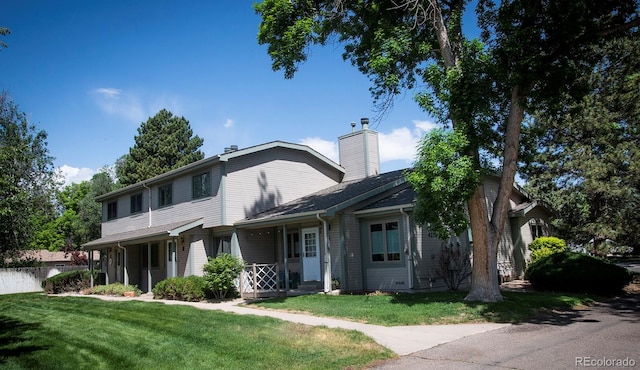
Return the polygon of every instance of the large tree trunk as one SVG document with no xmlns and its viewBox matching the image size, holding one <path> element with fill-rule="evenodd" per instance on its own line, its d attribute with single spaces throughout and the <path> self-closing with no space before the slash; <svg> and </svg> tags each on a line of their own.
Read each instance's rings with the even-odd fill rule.
<svg viewBox="0 0 640 370">
<path fill-rule="evenodd" d="M 471 288 L 465 300 L 491 302 L 499 301 L 503 299 L 499 289 L 499 280 L 497 264 L 497 254 L 500 240 L 501 240 L 509 208 L 509 203 L 515 177 L 520 144 L 519 139 L 522 121 L 524 116 L 523 96 L 519 86 L 513 86 L 512 91 L 509 116 L 505 129 L 505 147 L 503 157 L 503 167 L 499 185 L 490 220 L 487 214 L 487 205 L 482 183 L 468 204 L 473 242 L 473 267 Z"/>
</svg>

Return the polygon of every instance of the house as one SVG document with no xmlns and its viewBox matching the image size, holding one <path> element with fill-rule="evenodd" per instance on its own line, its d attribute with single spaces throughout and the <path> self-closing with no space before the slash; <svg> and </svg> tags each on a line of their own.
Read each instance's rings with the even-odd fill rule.
<svg viewBox="0 0 640 370">
<path fill-rule="evenodd" d="M 24 250 L 19 259 L 39 262 L 44 267 L 48 267 L 57 269 L 63 271 L 70 269 L 74 269 L 78 266 L 82 266 L 83 265 L 78 265 L 74 262 L 72 252 L 41 250 Z M 84 258 L 88 260 L 89 256 L 85 251 L 79 251 L 79 257 Z M 100 255 L 95 250 L 92 254 L 94 258 Z"/>
<path fill-rule="evenodd" d="M 416 224 L 412 217 L 415 194 L 405 179 L 403 170 L 380 174 L 378 133 L 368 128 L 368 119 L 362 119 L 362 128 L 357 131 L 353 122 L 351 132 L 339 138 L 340 165 L 305 145 L 276 141 L 241 149 L 232 145 L 222 153 L 98 197 L 103 206 L 102 238 L 84 244 L 85 249 L 99 250 L 106 282 L 118 281 L 137 285 L 146 292 L 162 279 L 175 276 L 201 275 L 208 258 L 226 252 L 244 259 L 248 265 L 247 289 L 258 289 L 249 282 L 258 276 L 272 282 L 279 280 L 286 290 L 297 286 L 330 291 L 332 278 L 339 280 L 344 291 L 442 289 L 446 287 L 437 272 L 440 250 L 454 245 L 469 249 L 472 243 L 468 232 L 446 241 L 436 238 L 425 226 Z M 501 274 L 509 278 L 522 275 L 527 255 L 526 247 L 537 234 L 548 233 L 549 212 L 516 186 L 511 197 L 511 212 L 500 247 Z M 489 204 L 497 189 L 497 179 L 487 178 L 484 184 Z"/>
</svg>

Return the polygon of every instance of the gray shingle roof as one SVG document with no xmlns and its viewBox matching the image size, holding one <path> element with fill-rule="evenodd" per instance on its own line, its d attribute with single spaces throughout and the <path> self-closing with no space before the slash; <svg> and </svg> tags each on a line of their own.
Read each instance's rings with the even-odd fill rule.
<svg viewBox="0 0 640 370">
<path fill-rule="evenodd" d="M 364 200 L 368 197 L 385 190 L 389 187 L 401 185 L 404 181 L 404 170 L 399 170 L 357 180 L 344 182 L 290 202 L 286 203 L 263 212 L 249 217 L 237 224 L 248 223 L 252 221 L 265 220 L 314 212 L 326 212 L 333 209 L 337 210 L 343 206 Z"/>
</svg>

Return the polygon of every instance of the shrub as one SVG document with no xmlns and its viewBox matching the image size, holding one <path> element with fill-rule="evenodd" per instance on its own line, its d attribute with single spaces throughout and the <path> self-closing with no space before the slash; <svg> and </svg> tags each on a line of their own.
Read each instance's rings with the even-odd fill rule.
<svg viewBox="0 0 640 370">
<path fill-rule="evenodd" d="M 238 293 L 234 281 L 240 274 L 244 267 L 244 261 L 233 256 L 227 253 L 224 253 L 215 258 L 209 258 L 209 262 L 203 267 L 204 277 L 207 283 L 207 287 L 212 293 L 215 298 L 222 299 L 228 297 L 235 297 Z"/>
<path fill-rule="evenodd" d="M 457 291 L 462 283 L 472 274 L 472 269 L 469 250 L 465 248 L 461 248 L 459 244 L 455 246 L 447 246 L 445 244 L 441 247 L 436 274 L 442 278 L 450 291 Z"/>
<path fill-rule="evenodd" d="M 556 237 L 544 236 L 536 238 L 529 246 L 529 249 L 532 251 L 531 256 L 531 261 L 534 262 L 541 258 L 552 254 L 566 251 L 567 247 L 565 241 Z"/>
<path fill-rule="evenodd" d="M 129 292 L 134 291 L 135 296 L 139 296 L 142 292 L 137 286 L 133 285 L 125 285 L 119 282 L 106 285 L 101 285 L 95 286 L 91 291 L 90 289 L 89 294 L 106 295 L 110 295 L 123 296 L 125 292 Z"/>
<path fill-rule="evenodd" d="M 203 277 L 193 276 L 194 275 L 186 277 L 175 277 L 166 279 L 159 282 L 152 290 L 155 299 L 163 299 L 187 301 L 200 301 L 206 299 L 208 295 L 207 289 L 207 283 Z"/>
<path fill-rule="evenodd" d="M 42 282 L 42 286 L 45 292 L 49 294 L 57 294 L 65 292 L 79 292 L 89 287 L 91 274 L 89 270 L 80 270 L 74 271 L 63 272 L 46 279 Z"/>
<path fill-rule="evenodd" d="M 525 273 L 525 279 L 529 280 L 534 289 L 539 290 L 585 293 L 608 296 L 620 292 L 632 279 L 632 274 L 624 268 L 600 259 L 586 255 L 572 252 L 562 252 L 543 257 L 528 267 Z"/>
</svg>

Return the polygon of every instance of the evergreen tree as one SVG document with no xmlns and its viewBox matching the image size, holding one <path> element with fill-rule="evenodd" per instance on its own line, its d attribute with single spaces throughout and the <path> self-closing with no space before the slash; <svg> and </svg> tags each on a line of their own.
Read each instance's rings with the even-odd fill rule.
<svg viewBox="0 0 640 370">
<path fill-rule="evenodd" d="M 204 140 L 197 136 L 193 136 L 193 132 L 187 120 L 183 117 L 173 116 L 172 112 L 162 109 L 155 116 L 151 117 L 138 128 L 138 135 L 134 136 L 135 144 L 116 166 L 116 172 L 119 184 L 125 186 L 133 184 L 199 160 L 204 158 L 204 153 L 199 150 Z"/>
<path fill-rule="evenodd" d="M 540 111 L 527 129 L 530 139 L 526 144 L 534 154 L 530 157 L 526 168 L 529 181 L 528 189 L 538 197 L 547 201 L 557 210 L 556 228 L 560 236 L 575 244 L 590 245 L 591 251 L 597 254 L 607 254 L 609 245 L 607 238 L 628 246 L 638 247 L 637 235 L 640 230 L 640 217 L 637 212 L 640 200 L 640 41 L 636 31 L 624 37 L 614 40 L 593 52 L 602 58 L 594 71 L 581 79 L 591 92 L 578 102 L 570 95 L 565 96 L 563 101 L 567 108 L 562 114 L 555 115 Z"/>
</svg>

